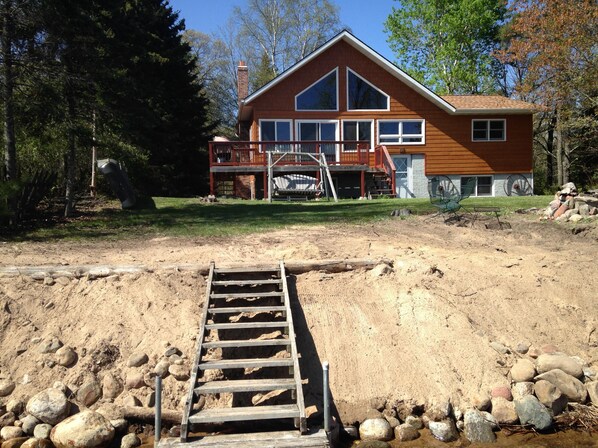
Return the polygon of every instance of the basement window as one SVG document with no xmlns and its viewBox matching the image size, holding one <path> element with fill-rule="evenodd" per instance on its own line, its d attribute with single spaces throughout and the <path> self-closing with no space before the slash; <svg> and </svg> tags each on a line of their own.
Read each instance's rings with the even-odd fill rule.
<svg viewBox="0 0 598 448">
<path fill-rule="evenodd" d="M 472 177 L 476 179 L 475 187 L 472 193 L 472 196 L 493 196 L 492 189 L 492 176 L 464 176 L 465 177 L 461 177 L 461 189 L 467 184 Z M 460 192 L 463 194 L 463 191 Z"/>
</svg>

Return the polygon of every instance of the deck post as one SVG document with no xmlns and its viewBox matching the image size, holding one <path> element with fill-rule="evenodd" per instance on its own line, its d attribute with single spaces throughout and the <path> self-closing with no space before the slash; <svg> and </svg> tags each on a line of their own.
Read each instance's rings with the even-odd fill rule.
<svg viewBox="0 0 598 448">
<path fill-rule="evenodd" d="M 156 376 L 155 391 L 155 431 L 154 446 L 157 447 L 160 441 L 161 435 L 161 406 L 162 384 L 162 377 L 159 375 Z"/>
<path fill-rule="evenodd" d="M 365 196 L 365 172 L 366 171 L 362 170 L 360 176 L 360 177 L 361 197 L 364 198 Z"/>
<path fill-rule="evenodd" d="M 322 365 L 323 373 L 323 397 L 324 419 L 324 429 L 327 434 L 330 432 L 330 403 L 329 380 L 329 365 L 328 361 L 324 361 Z"/>
</svg>

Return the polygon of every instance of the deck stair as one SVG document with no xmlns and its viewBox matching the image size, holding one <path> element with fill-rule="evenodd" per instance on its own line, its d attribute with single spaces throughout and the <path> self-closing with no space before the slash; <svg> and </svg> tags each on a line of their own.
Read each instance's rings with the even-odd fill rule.
<svg viewBox="0 0 598 448">
<path fill-rule="evenodd" d="M 396 193 L 392 189 L 392 184 L 391 180 L 388 176 L 383 170 L 379 172 L 374 172 L 368 177 L 367 182 L 366 188 L 370 197 L 374 198 L 385 197 L 395 197 Z"/>
<path fill-rule="evenodd" d="M 292 419 L 299 433 L 306 433 L 306 417 L 296 344 L 284 263 L 275 265 L 247 268 L 217 268 L 211 263 L 208 278 L 201 322 L 199 330 L 197 351 L 191 374 L 190 386 L 181 427 L 181 442 L 186 442 L 192 429 L 201 424 L 266 420 Z M 222 398 L 222 394 L 232 394 L 232 407 L 210 407 L 196 411 L 194 405 L 202 395 Z"/>
</svg>

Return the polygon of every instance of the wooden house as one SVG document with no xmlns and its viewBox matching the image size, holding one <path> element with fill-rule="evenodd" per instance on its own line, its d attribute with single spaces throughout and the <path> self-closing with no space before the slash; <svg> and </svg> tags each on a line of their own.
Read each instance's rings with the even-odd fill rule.
<svg viewBox="0 0 598 448">
<path fill-rule="evenodd" d="M 477 178 L 473 196 L 498 196 L 507 194 L 507 180 L 513 175 L 521 175 L 532 185 L 532 122 L 535 105 L 499 96 L 439 96 L 421 84 L 348 32 L 343 31 L 254 93 L 248 94 L 248 72 L 244 63 L 239 66 L 239 103 L 238 130 L 240 142 L 211 142 L 210 147 L 210 180 L 212 194 L 249 198 L 267 198 L 273 184 L 270 179 L 282 173 L 303 173 L 321 179 L 321 163 L 307 153 L 323 157 L 339 196 L 356 198 L 384 194 L 403 198 L 428 197 L 427 185 L 430 177 L 446 175 L 457 187 L 471 177 Z M 284 155 L 273 160 L 268 153 Z"/>
</svg>

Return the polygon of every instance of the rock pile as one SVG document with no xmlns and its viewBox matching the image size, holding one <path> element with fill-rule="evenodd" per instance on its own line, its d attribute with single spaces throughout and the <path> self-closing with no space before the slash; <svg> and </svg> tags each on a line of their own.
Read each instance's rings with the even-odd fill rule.
<svg viewBox="0 0 598 448">
<path fill-rule="evenodd" d="M 36 448 L 93 448 L 118 443 L 128 448 L 139 445 L 134 434 L 127 436 L 129 422 L 124 418 L 126 407 L 133 406 L 153 407 L 155 400 L 155 376 L 160 375 L 176 395 L 170 401 L 179 402 L 186 397 L 186 381 L 190 378 L 187 358 L 179 349 L 168 345 L 161 356 L 150 356 L 142 352 L 131 353 L 127 359 L 120 359 L 120 353 L 116 356 L 110 370 L 93 369 L 80 374 L 76 383 L 67 385 L 57 380 L 54 385 L 29 397 L 19 392 L 19 386 L 23 381 L 16 382 L 0 373 L 0 436 L 3 448 L 17 447 Z M 57 337 L 39 339 L 39 353 L 46 357 L 45 363 L 52 362 L 65 368 L 66 372 L 81 361 L 76 349 L 64 345 Z M 81 353 L 81 359 L 86 359 L 90 354 Z"/>
<path fill-rule="evenodd" d="M 549 205 L 545 211 L 545 216 L 550 219 L 561 221 L 577 222 L 585 218 L 598 218 L 598 197 L 590 195 L 578 195 L 577 189 L 574 183 L 570 182 L 562 186 L 560 191 L 555 194 L 555 199 Z"/>
<path fill-rule="evenodd" d="M 399 441 L 409 441 L 418 438 L 422 429 L 427 428 L 436 439 L 445 442 L 453 442 L 463 436 L 472 443 L 490 443 L 496 441 L 495 431 L 506 425 L 524 425 L 539 431 L 546 431 L 553 427 L 555 417 L 567 411 L 568 403 L 578 403 L 598 407 L 598 372 L 586 364 L 582 359 L 559 352 L 554 346 L 548 345 L 540 349 L 530 348 L 528 344 L 520 344 L 513 352 L 507 346 L 501 356 L 516 353 L 517 359 L 510 368 L 505 383 L 485 392 L 474 394 L 466 405 L 453 408 L 449 400 L 429 405 L 409 405 L 403 402 L 393 404 L 377 400 L 366 414 L 367 418 L 359 425 L 358 431 L 352 427 L 346 427 L 348 434 L 358 435 L 364 441 L 377 440 L 383 442 L 394 438 Z"/>
</svg>

